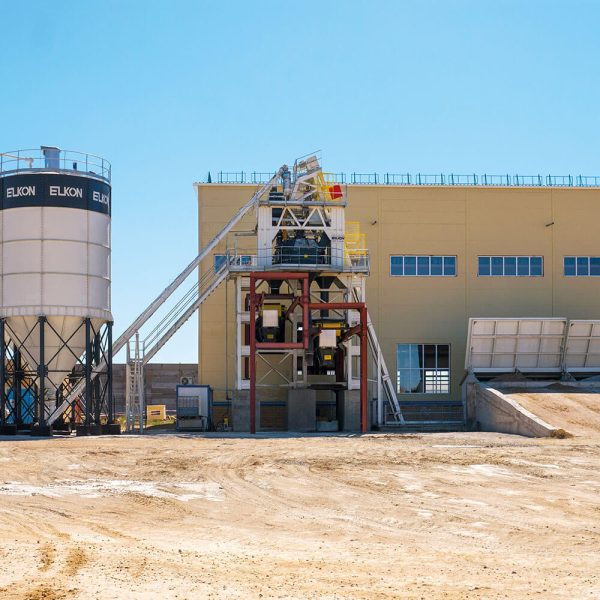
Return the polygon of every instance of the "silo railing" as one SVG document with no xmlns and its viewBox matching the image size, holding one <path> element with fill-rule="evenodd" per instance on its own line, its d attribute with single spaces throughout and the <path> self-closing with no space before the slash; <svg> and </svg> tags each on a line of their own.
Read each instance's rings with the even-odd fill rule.
<svg viewBox="0 0 600 600">
<path fill-rule="evenodd" d="M 0 153 L 0 175 L 13 174 L 22 172 L 41 171 L 48 170 L 72 173 L 79 173 L 100 178 L 108 182 L 111 180 L 111 163 L 104 158 L 94 155 L 76 151 L 57 149 L 49 149 L 39 148 L 4 152 Z"/>
</svg>

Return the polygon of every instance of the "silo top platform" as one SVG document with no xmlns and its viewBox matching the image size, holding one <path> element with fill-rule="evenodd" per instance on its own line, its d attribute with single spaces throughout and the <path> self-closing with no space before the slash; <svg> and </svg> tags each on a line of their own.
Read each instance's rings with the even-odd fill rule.
<svg viewBox="0 0 600 600">
<path fill-rule="evenodd" d="M 62 173 L 90 177 L 108 183 L 111 179 L 111 165 L 106 159 L 90 154 L 68 150 L 63 150 L 55 147 L 43 146 L 38 149 L 29 149 L 4 152 L 0 152 L 0 177 L 22 173 Z"/>
</svg>

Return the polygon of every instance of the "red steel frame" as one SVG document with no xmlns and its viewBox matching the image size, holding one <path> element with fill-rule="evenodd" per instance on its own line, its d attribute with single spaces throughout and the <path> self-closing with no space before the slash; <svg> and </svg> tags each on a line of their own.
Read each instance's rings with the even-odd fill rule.
<svg viewBox="0 0 600 600">
<path fill-rule="evenodd" d="M 361 432 L 365 434 L 368 430 L 368 366 L 367 357 L 368 349 L 367 326 L 367 311 L 365 303 L 359 302 L 336 302 L 332 303 L 310 302 L 309 289 L 309 272 L 251 272 L 250 277 L 250 292 L 249 296 L 250 322 L 250 410 L 250 430 L 252 434 L 256 433 L 256 356 L 257 350 L 266 349 L 302 349 L 307 350 L 309 346 L 309 310 L 358 310 L 360 314 L 360 328 L 357 332 L 360 336 L 360 410 Z M 303 342 L 256 342 L 256 320 L 257 308 L 262 304 L 263 294 L 256 294 L 256 285 L 258 281 L 269 281 L 272 280 L 299 280 L 302 284 L 302 293 L 300 298 L 293 301 L 303 309 Z"/>
</svg>

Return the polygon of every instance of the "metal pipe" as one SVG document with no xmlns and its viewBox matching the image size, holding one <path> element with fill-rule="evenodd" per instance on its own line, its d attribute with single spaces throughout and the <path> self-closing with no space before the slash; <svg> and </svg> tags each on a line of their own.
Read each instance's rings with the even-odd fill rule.
<svg viewBox="0 0 600 600">
<path fill-rule="evenodd" d="M 256 342 L 255 346 L 257 350 L 264 349 L 304 349 L 304 342 Z"/>
</svg>

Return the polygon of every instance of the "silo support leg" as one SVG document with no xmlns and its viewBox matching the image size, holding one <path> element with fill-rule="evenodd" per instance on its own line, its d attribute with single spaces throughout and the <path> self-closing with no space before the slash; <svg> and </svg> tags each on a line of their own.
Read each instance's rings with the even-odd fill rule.
<svg viewBox="0 0 600 600">
<path fill-rule="evenodd" d="M 37 368 L 38 382 L 38 390 L 34 418 L 38 421 L 32 425 L 31 431 L 31 435 L 36 437 L 52 435 L 52 428 L 46 424 L 46 378 L 48 370 L 46 365 L 45 342 L 45 335 L 46 317 L 41 315 L 38 319 L 39 348 L 39 359 Z"/>
<path fill-rule="evenodd" d="M 0 433 L 4 433 L 4 429 L 6 425 L 6 351 L 4 325 L 4 319 L 0 319 Z"/>
</svg>

